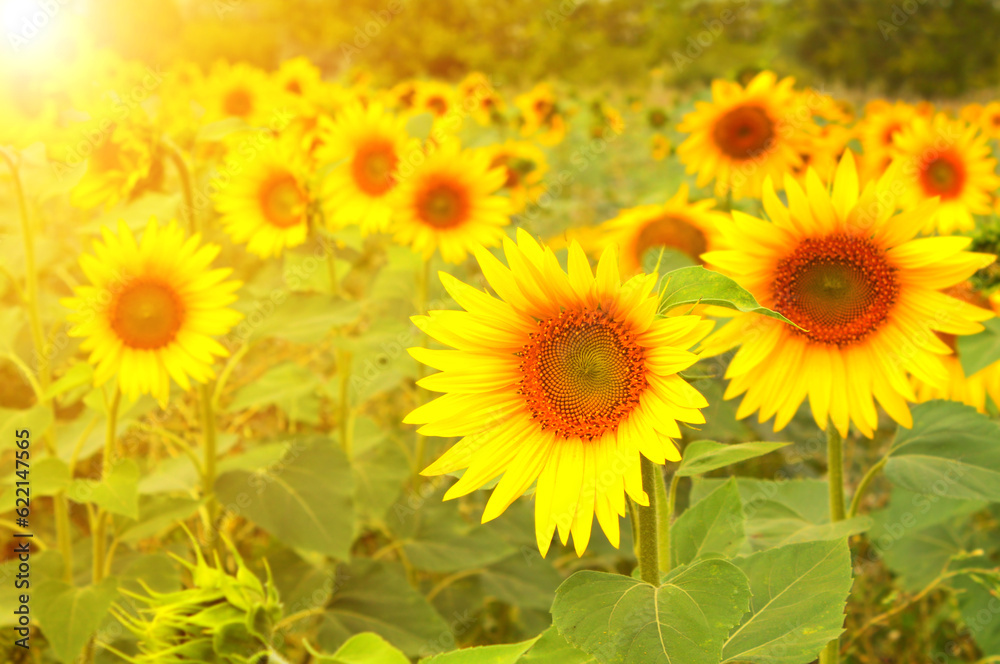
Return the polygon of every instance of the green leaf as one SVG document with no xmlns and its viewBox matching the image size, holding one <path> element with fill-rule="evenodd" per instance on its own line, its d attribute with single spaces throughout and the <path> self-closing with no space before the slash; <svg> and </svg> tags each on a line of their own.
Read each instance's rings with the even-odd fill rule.
<svg viewBox="0 0 1000 664">
<path fill-rule="evenodd" d="M 843 631 L 844 611 L 852 583 L 852 570 L 850 552 L 846 539 L 788 545 L 760 552 L 733 562 L 749 577 L 752 595 L 751 612 L 728 638 L 723 649 L 724 662 L 758 662 L 762 664 L 805 664 L 812 661 L 827 642 L 837 638 Z"/>
<path fill-rule="evenodd" d="M 411 472 L 408 460 L 394 441 L 389 438 L 373 420 L 364 417 L 355 419 L 351 465 L 355 481 L 355 503 L 359 520 L 380 527 L 386 526 L 386 512 L 396 501 Z"/>
<path fill-rule="evenodd" d="M 308 369 L 293 362 L 284 362 L 271 368 L 257 379 L 239 389 L 228 408 L 230 412 L 243 410 L 253 407 L 263 407 L 275 405 L 294 421 L 316 424 L 320 421 L 319 413 L 320 401 L 318 393 L 321 383 L 317 375 Z"/>
<path fill-rule="evenodd" d="M 683 458 L 676 474 L 681 477 L 699 475 L 743 461 L 765 455 L 790 444 L 782 442 L 750 442 L 731 445 L 705 440 L 691 442 L 684 450 Z"/>
<path fill-rule="evenodd" d="M 552 626 L 542 633 L 530 651 L 519 660 L 517 664 L 594 664 L 597 660 L 592 656 L 574 647 Z"/>
<path fill-rule="evenodd" d="M 745 538 L 743 506 L 735 480 L 731 479 L 708 496 L 685 511 L 677 520 L 671 530 L 671 565 L 676 567 L 711 554 L 717 554 L 726 557 L 735 554 L 743 543 Z"/>
<path fill-rule="evenodd" d="M 338 567 L 337 589 L 327 606 L 317 639 L 324 649 L 332 651 L 348 640 L 351 635 L 368 631 L 377 633 L 409 656 L 424 656 L 440 650 L 443 643 L 454 643 L 450 628 L 423 596 L 411 587 L 401 566 L 397 564 L 363 559 L 359 559 L 348 565 Z"/>
<path fill-rule="evenodd" d="M 424 139 L 428 137 L 433 126 L 434 120 L 434 116 L 430 113 L 424 112 L 411 116 L 407 121 L 406 126 L 406 130 L 409 135 L 417 138 Z"/>
<path fill-rule="evenodd" d="M 423 507 L 408 515 L 403 515 L 393 522 L 393 530 L 411 564 L 418 569 L 435 572 L 446 573 L 489 565 L 515 553 L 515 549 L 506 543 L 488 526 L 466 522 L 452 504 L 440 502 L 438 497 L 430 496 Z"/>
<path fill-rule="evenodd" d="M 68 488 L 72 481 L 68 464 L 56 457 L 45 457 L 33 463 L 30 469 L 31 487 L 32 494 L 36 496 L 52 496 Z"/>
<path fill-rule="evenodd" d="M 974 408 L 956 402 L 932 401 L 915 406 L 912 411 L 914 421 L 912 429 L 898 428 L 884 473 L 895 484 L 915 492 L 959 499 L 1000 501 L 1000 424 L 977 412 Z"/>
<path fill-rule="evenodd" d="M 957 352 L 965 376 L 971 376 L 989 366 L 1000 361 L 1000 318 L 993 318 L 982 323 L 986 329 L 978 334 L 957 336 Z"/>
<path fill-rule="evenodd" d="M 750 589 L 745 574 L 732 563 L 717 558 L 674 569 L 658 588 L 626 576 L 592 571 L 577 572 L 559 587 L 552 609 L 554 624 L 568 642 L 606 664 L 718 664 L 722 657 L 722 648 L 731 630 L 749 609 Z"/>
<path fill-rule="evenodd" d="M 133 459 L 122 459 L 115 462 L 108 477 L 104 478 L 99 482 L 83 479 L 74 480 L 68 490 L 68 497 L 75 502 L 96 504 L 108 512 L 138 520 L 139 513 L 138 486 L 141 471 Z"/>
<path fill-rule="evenodd" d="M 166 529 L 175 527 L 196 512 L 201 504 L 200 500 L 184 496 L 157 495 L 159 496 L 145 496 L 140 500 L 139 511 L 139 516 L 137 521 L 124 524 L 119 535 L 119 539 L 124 542 L 133 542 L 158 535 Z"/>
<path fill-rule="evenodd" d="M 760 314 L 798 327 L 782 315 L 761 306 L 750 293 L 730 278 L 720 273 L 708 270 L 701 266 L 693 266 L 679 269 L 665 274 L 661 280 L 660 297 L 660 314 L 680 306 L 700 304 L 721 306 L 743 312 Z"/>
<path fill-rule="evenodd" d="M 326 554 L 344 560 L 349 556 L 353 532 L 353 479 L 345 455 L 335 441 L 319 435 L 292 439 L 284 456 L 277 462 L 251 471 L 239 469 L 219 475 L 215 485 L 216 496 L 225 508 L 250 520 L 287 545 Z"/>
<path fill-rule="evenodd" d="M 75 587 L 60 580 L 47 579 L 40 582 L 32 594 L 34 615 L 40 625 L 54 655 L 62 662 L 74 662 L 101 623 L 115 598 L 117 581 L 114 577 L 108 577 L 96 586 Z"/>
<path fill-rule="evenodd" d="M 410 664 L 410 660 L 399 650 L 393 647 L 376 633 L 366 632 L 354 636 L 349 639 L 332 655 L 318 655 L 313 658 L 318 662 L 333 664 Z"/>
<path fill-rule="evenodd" d="M 525 549 L 487 567 L 479 577 L 483 591 L 512 606 L 549 611 L 555 591 L 564 578 L 553 566 L 551 561 L 541 558 L 536 545 L 532 544 L 531 548 Z"/>
<path fill-rule="evenodd" d="M 70 367 L 58 380 L 51 384 L 45 394 L 46 400 L 50 400 L 76 388 L 92 384 L 93 380 L 93 366 L 88 362 L 77 362 Z"/>
<path fill-rule="evenodd" d="M 42 438 L 54 421 L 54 414 L 51 406 L 43 404 L 37 404 L 31 408 L 24 410 L 0 409 L 0 431 L 11 432 L 15 430 L 27 429 L 30 433 L 30 439 L 33 444 L 41 445 Z"/>
<path fill-rule="evenodd" d="M 248 310 L 245 325 L 249 325 L 251 330 L 247 338 L 251 341 L 272 337 L 303 344 L 316 344 L 337 328 L 352 323 L 358 319 L 361 310 L 358 302 L 321 294 L 292 293 L 277 303 L 266 302 L 262 309 Z"/>
<path fill-rule="evenodd" d="M 535 643 L 537 639 L 531 640 L 513 644 L 473 647 L 445 653 L 420 660 L 420 664 L 516 664 L 524 653 Z"/>
</svg>

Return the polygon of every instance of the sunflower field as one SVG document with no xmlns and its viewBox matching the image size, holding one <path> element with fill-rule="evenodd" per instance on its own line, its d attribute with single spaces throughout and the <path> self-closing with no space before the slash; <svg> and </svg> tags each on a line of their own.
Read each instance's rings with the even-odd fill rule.
<svg viewBox="0 0 1000 664">
<path fill-rule="evenodd" d="M 347 3 L 306 0 L 0 0 L 0 544 L 0 661 L 13 663 L 440 664 L 931 664 L 1000 662 L 1000 62 L 1000 6 L 988 1 L 693 0 L 677 3 L 624 0 L 369 0 Z"/>
</svg>

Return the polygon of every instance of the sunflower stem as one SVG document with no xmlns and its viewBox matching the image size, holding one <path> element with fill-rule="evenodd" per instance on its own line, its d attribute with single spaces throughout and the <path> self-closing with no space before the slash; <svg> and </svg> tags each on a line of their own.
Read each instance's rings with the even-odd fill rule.
<svg viewBox="0 0 1000 664">
<path fill-rule="evenodd" d="M 351 412 L 349 396 L 352 356 L 350 352 L 338 348 L 337 355 L 337 369 L 339 380 L 339 424 L 340 441 L 346 456 L 349 460 L 352 454 L 351 423 Z"/>
<path fill-rule="evenodd" d="M 831 523 L 845 520 L 844 489 L 843 448 L 843 441 L 833 422 L 829 421 L 826 428 L 827 438 L 828 474 L 830 513 Z M 829 642 L 820 654 L 820 664 L 838 664 L 840 660 L 840 647 L 839 638 Z"/>
<path fill-rule="evenodd" d="M 656 466 L 654 470 L 654 488 L 657 517 L 658 543 L 658 569 L 661 574 L 670 570 L 670 552 L 669 548 L 671 523 L 670 516 L 667 512 L 668 504 L 667 491 L 662 467 Z"/>
<path fill-rule="evenodd" d="M 194 233 L 201 229 L 197 228 L 194 202 L 191 169 L 184 154 L 171 141 L 164 139 L 162 143 L 180 178 L 184 204 L 182 210 L 182 215 L 190 233 Z"/>
<path fill-rule="evenodd" d="M 636 554 L 638 560 L 640 580 L 655 586 L 660 586 L 658 534 L 656 479 L 657 469 L 656 464 L 641 456 L 641 464 L 642 486 L 648 497 L 649 505 L 645 506 L 634 504 L 638 532 L 633 540 L 638 543 L 638 550 Z"/>
<path fill-rule="evenodd" d="M 418 276 L 417 303 L 417 310 L 420 315 L 426 314 L 429 298 L 429 286 L 431 266 L 430 258 L 424 258 L 421 272 Z M 415 478 L 414 482 L 415 488 L 419 488 L 424 478 L 420 473 L 423 468 L 427 442 L 426 437 L 417 432 L 415 445 L 413 474 Z M 417 380 L 423 379 L 425 372 L 425 364 L 417 361 Z M 428 338 L 426 334 L 421 334 L 421 346 L 426 348 L 428 344 Z M 418 386 L 417 395 L 417 406 L 421 403 L 422 390 Z"/>
<path fill-rule="evenodd" d="M 101 482 L 107 482 L 113 469 L 114 463 L 114 454 L 117 437 L 117 424 L 121 395 L 120 389 L 116 383 L 113 391 L 113 395 L 108 406 L 105 440 L 102 457 Z M 108 516 L 103 509 L 98 508 L 93 520 L 93 544 L 92 577 L 95 585 L 103 580 L 106 563 L 106 532 Z"/>
<path fill-rule="evenodd" d="M 204 384 L 199 387 L 203 433 L 202 491 L 205 501 L 208 518 L 209 528 L 215 528 L 217 512 L 217 503 L 214 491 L 214 485 L 216 474 L 217 440 L 216 422 L 212 396 L 212 390 L 208 384 Z"/>
</svg>

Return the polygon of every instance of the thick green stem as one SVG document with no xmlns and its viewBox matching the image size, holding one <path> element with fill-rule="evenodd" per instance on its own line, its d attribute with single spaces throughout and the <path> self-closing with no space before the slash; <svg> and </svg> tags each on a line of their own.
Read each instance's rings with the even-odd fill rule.
<svg viewBox="0 0 1000 664">
<path fill-rule="evenodd" d="M 212 390 L 207 383 L 199 387 L 200 394 L 203 435 L 202 490 L 209 518 L 209 522 L 213 527 L 216 522 L 217 510 L 217 503 L 214 492 L 214 485 L 216 474 L 217 440 L 215 413 L 213 406 Z"/>
<path fill-rule="evenodd" d="M 117 437 L 117 424 L 121 393 L 116 383 L 113 391 L 113 395 L 107 411 L 107 419 L 105 441 L 102 458 L 102 482 L 107 482 L 114 465 L 115 448 Z M 94 585 L 104 579 L 106 562 L 106 530 L 109 517 L 103 509 L 97 508 L 93 521 L 92 543 L 93 549 L 92 574 Z"/>
<path fill-rule="evenodd" d="M 337 368 L 339 380 L 339 425 L 340 441 L 346 456 L 350 459 L 352 451 L 350 392 L 349 390 L 351 375 L 352 356 L 350 352 L 340 349 L 337 353 Z"/>
<path fill-rule="evenodd" d="M 670 555 L 669 544 L 670 538 L 671 516 L 666 512 L 668 504 L 667 492 L 662 467 L 656 466 L 654 474 L 654 485 L 655 501 L 657 508 L 658 550 L 659 572 L 664 573 L 670 570 Z"/>
<path fill-rule="evenodd" d="M 887 456 L 870 468 L 862 479 L 854 494 L 847 514 L 847 518 L 851 518 L 856 517 L 860 509 L 861 502 L 871 483 L 888 462 Z"/>
<path fill-rule="evenodd" d="M 827 422 L 827 444 L 829 497 L 831 522 L 843 521 L 845 517 L 844 492 L 843 441 L 833 422 Z M 839 638 L 829 642 L 820 654 L 820 664 L 838 664 L 840 660 L 839 653 Z"/>
<path fill-rule="evenodd" d="M 660 586 L 658 533 L 659 529 L 657 515 L 657 493 L 655 489 L 656 475 L 659 469 L 655 464 L 644 457 L 641 457 L 641 471 L 643 488 L 649 498 L 649 506 L 634 504 L 634 508 L 638 527 L 634 540 L 638 542 L 638 550 L 636 554 L 638 559 L 640 579 L 645 582 L 655 586 Z"/>
</svg>

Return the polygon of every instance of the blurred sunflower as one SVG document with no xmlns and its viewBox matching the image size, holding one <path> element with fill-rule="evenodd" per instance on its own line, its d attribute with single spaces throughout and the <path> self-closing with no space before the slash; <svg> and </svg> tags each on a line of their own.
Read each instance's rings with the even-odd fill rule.
<svg viewBox="0 0 1000 664">
<path fill-rule="evenodd" d="M 703 355 L 716 355 L 741 344 L 727 371 L 726 399 L 745 394 L 736 416 L 743 418 L 758 410 L 760 422 L 775 416 L 775 430 L 784 428 L 807 396 L 817 425 L 825 429 L 829 420 L 845 436 L 851 421 L 864 436 L 871 437 L 878 423 L 874 399 L 903 427 L 913 425 L 907 402 L 917 398 L 907 378 L 907 372 L 932 385 L 943 386 L 949 378 L 941 357 L 951 351 L 934 333 L 973 334 L 984 328 L 979 322 L 991 317 L 992 313 L 942 293 L 995 260 L 994 256 L 963 251 L 972 239 L 953 237 L 912 239 L 933 214 L 937 203 L 929 201 L 908 212 L 893 216 L 894 206 L 881 202 L 892 187 L 892 169 L 879 183 L 869 183 L 861 193 L 853 156 L 848 152 L 838 166 L 831 194 L 812 171 L 807 177 L 805 190 L 791 177 L 786 178 L 787 208 L 770 185 L 765 186 L 763 204 L 771 223 L 734 211 L 732 223 L 721 226 L 730 250 L 708 252 L 702 257 L 748 289 L 762 305 L 784 314 L 802 330 L 764 317 L 737 316 L 704 342 Z"/>
<path fill-rule="evenodd" d="M 936 230 L 944 234 L 959 230 L 969 230 L 975 227 L 974 214 L 990 214 L 990 196 L 1000 185 L 1000 178 L 995 174 L 996 160 L 991 157 L 987 138 L 976 126 L 950 119 L 942 112 L 931 120 L 919 118 L 895 137 L 894 143 L 898 151 L 895 160 L 900 162 L 900 177 L 906 188 L 900 200 L 900 207 L 905 210 L 914 209 L 928 199 L 939 197 L 941 204 L 935 215 L 924 221 L 923 233 L 930 233 Z"/>
<path fill-rule="evenodd" d="M 232 269 L 208 269 L 220 248 L 212 244 L 201 245 L 200 235 L 188 238 L 175 222 L 163 227 L 151 219 L 139 244 L 124 222 L 120 222 L 117 235 L 103 227 L 103 242 L 94 241 L 94 255 L 84 254 L 79 262 L 91 284 L 75 288 L 75 296 L 61 301 L 71 312 L 67 319 L 75 325 L 68 331 L 72 337 L 83 337 L 80 348 L 90 352 L 89 360 L 95 367 L 95 385 L 101 385 L 116 375 L 120 391 L 133 401 L 141 394 L 150 394 L 164 407 L 169 399 L 169 384 L 171 377 L 184 391 L 190 388 L 189 378 L 203 383 L 213 377 L 213 356 L 227 356 L 227 350 L 212 337 L 227 334 L 243 315 L 226 307 L 237 299 L 234 293 L 241 283 L 226 280 Z"/>
<path fill-rule="evenodd" d="M 523 210 L 529 202 L 534 202 L 547 189 L 543 180 L 548 167 L 545 155 L 533 142 L 509 140 L 504 143 L 491 145 L 482 149 L 490 156 L 490 169 L 503 167 L 506 172 L 506 179 L 502 187 L 509 195 L 511 202 L 511 213 L 515 214 Z"/>
<path fill-rule="evenodd" d="M 662 133 L 655 133 L 651 138 L 651 147 L 653 159 L 659 161 L 664 159 L 670 154 L 671 148 L 671 143 Z"/>
<path fill-rule="evenodd" d="M 555 94 L 547 83 L 539 83 L 530 91 L 515 97 L 514 104 L 520 110 L 521 134 L 525 137 L 532 137 L 544 146 L 555 146 L 564 139 L 566 131 L 566 123 L 557 105 Z"/>
<path fill-rule="evenodd" d="M 315 99 L 316 91 L 322 86 L 322 71 L 307 58 L 301 56 L 283 61 L 274 76 L 277 87 L 291 95 L 297 96 L 311 101 Z"/>
<path fill-rule="evenodd" d="M 897 152 L 894 141 L 896 135 L 921 115 L 916 106 L 900 101 L 892 103 L 880 99 L 868 103 L 865 108 L 865 113 L 857 128 L 858 136 L 862 149 L 862 180 L 866 182 L 879 177 L 885 172 Z"/>
<path fill-rule="evenodd" d="M 994 101 L 984 106 L 979 116 L 974 122 L 980 126 L 985 134 L 991 138 L 996 139 L 1000 138 L 1000 102 Z"/>
<path fill-rule="evenodd" d="M 446 492 L 445 500 L 465 495 L 503 474 L 484 510 L 482 522 L 496 518 L 535 482 L 535 531 L 540 552 L 546 555 L 556 529 L 564 545 L 571 534 L 578 556 L 588 547 L 594 515 L 612 545 L 619 546 L 619 517 L 626 513 L 626 495 L 641 505 L 649 504 L 640 476 L 640 454 L 656 464 L 681 458 L 672 440 L 682 436 L 677 422 L 701 423 L 705 398 L 676 374 L 698 360 L 688 349 L 705 335 L 712 324 L 696 316 L 657 318 L 656 275 L 639 275 L 621 284 L 615 249 L 609 248 L 600 258 L 595 276 L 581 247 L 570 246 L 567 274 L 553 253 L 519 229 L 517 244 L 505 238 L 504 250 L 509 268 L 482 247 L 475 252 L 483 272 L 500 299 L 468 286 L 446 273 L 440 273 L 444 287 L 466 311 L 432 311 L 413 320 L 422 331 L 456 350 L 409 349 L 417 360 L 442 371 L 419 381 L 424 388 L 446 394 L 410 412 L 404 422 L 423 425 L 419 431 L 427 435 L 464 437 L 422 473 L 434 476 L 467 468 L 461 479 Z"/>
<path fill-rule="evenodd" d="M 792 168 L 791 175 L 804 186 L 807 172 L 811 168 L 816 171 L 822 182 L 829 183 L 833 177 L 837 166 L 847 148 L 847 144 L 853 137 L 852 130 L 837 124 L 828 124 L 819 128 L 815 134 L 804 134 L 800 136 L 797 147 L 802 165 Z"/>
<path fill-rule="evenodd" d="M 233 117 L 242 119 L 250 125 L 259 126 L 267 123 L 269 112 L 273 111 L 280 101 L 279 92 L 263 72 L 245 63 L 229 64 L 220 61 L 203 81 L 203 91 L 196 97 L 206 108 L 203 123 L 209 123 Z"/>
<path fill-rule="evenodd" d="M 953 354 L 944 356 L 942 360 L 948 372 L 948 381 L 943 385 L 935 385 L 927 383 L 916 378 L 912 379 L 918 402 L 941 399 L 961 402 L 974 407 L 980 412 L 986 413 L 987 397 L 993 400 L 994 404 L 1000 407 L 1000 360 L 968 376 L 966 374 L 962 364 L 956 336 L 952 334 L 938 333 L 939 338 L 952 350 Z M 987 309 L 991 308 L 991 302 L 984 296 L 975 290 L 969 282 L 964 282 L 946 290 L 947 294 L 960 300 Z M 1000 314 L 1000 302 L 997 306 L 993 306 L 994 313 Z"/>
<path fill-rule="evenodd" d="M 397 186 L 398 169 L 401 161 L 417 154 L 420 150 L 418 141 L 410 137 L 406 130 L 406 119 L 386 112 L 381 104 L 372 103 L 365 108 L 357 104 L 345 108 L 324 132 L 321 145 L 316 152 L 318 161 L 332 164 L 344 161 L 326 176 L 322 189 L 326 222 L 336 228 L 358 223 L 364 235 L 387 230 L 392 212 L 391 198 Z"/>
<path fill-rule="evenodd" d="M 588 254 L 598 256 L 605 247 L 613 244 L 619 246 L 621 271 L 629 276 L 642 272 L 643 260 L 649 252 L 655 253 L 662 248 L 677 250 L 699 263 L 702 253 L 722 248 L 723 238 L 718 226 L 729 218 L 724 214 L 714 210 L 715 201 L 710 199 L 693 202 L 688 202 L 689 188 L 687 184 L 682 184 L 676 194 L 663 204 L 644 205 L 623 210 L 615 217 L 600 224 L 591 232 L 583 234 L 580 238 L 581 244 Z"/>
<path fill-rule="evenodd" d="M 70 160 L 78 156 L 75 152 L 82 145 L 86 146 L 89 152 L 86 169 L 83 176 L 70 192 L 71 205 L 84 209 L 91 209 L 103 206 L 109 208 L 120 202 L 131 198 L 145 189 L 144 185 L 156 184 L 150 180 L 164 175 L 162 157 L 156 145 L 156 138 L 152 128 L 134 123 L 103 123 L 98 119 L 81 125 L 89 129 L 80 129 L 80 135 L 87 136 L 87 140 L 67 147 L 74 152 L 67 152 L 64 158 Z"/>
<path fill-rule="evenodd" d="M 669 115 L 666 110 L 660 107 L 652 107 L 647 113 L 647 121 L 650 127 L 655 130 L 660 130 L 664 128 L 669 121 Z"/>
<path fill-rule="evenodd" d="M 418 112 L 428 112 L 437 120 L 444 118 L 448 113 L 457 107 L 458 101 L 456 90 L 449 84 L 436 80 L 420 81 L 417 87 L 414 108 Z"/>
<path fill-rule="evenodd" d="M 811 119 L 784 120 L 784 115 L 794 107 L 799 99 L 793 89 L 794 79 L 786 78 L 778 82 L 774 73 L 765 71 L 756 75 L 745 88 L 735 83 L 715 79 L 712 85 L 712 102 L 696 102 L 696 110 L 684 116 L 677 130 L 689 135 L 676 150 L 688 173 L 697 173 L 697 186 L 704 186 L 714 180 L 716 195 L 721 196 L 731 191 L 733 197 L 759 196 L 764 179 L 769 176 L 779 182 L 784 175 L 801 163 L 795 148 L 799 134 L 812 132 L 815 127 Z"/>
<path fill-rule="evenodd" d="M 478 72 L 473 72 L 468 75 L 458 84 L 457 89 L 463 111 L 469 112 L 477 123 L 482 126 L 487 126 L 502 121 L 505 108 L 504 100 L 496 91 L 485 74 Z"/>
<path fill-rule="evenodd" d="M 418 87 L 418 82 L 413 80 L 408 80 L 399 83 L 390 89 L 387 94 L 389 106 L 404 111 L 408 111 L 414 108 L 416 104 Z"/>
<path fill-rule="evenodd" d="M 509 224 L 510 200 L 496 195 L 507 179 L 506 168 L 491 168 L 489 152 L 481 150 L 461 150 L 456 140 L 450 140 L 428 155 L 421 166 L 411 175 L 401 180 L 393 200 L 395 206 L 392 225 L 395 240 L 430 259 L 436 249 L 447 263 L 459 263 L 479 245 L 496 246 L 504 236 L 503 226 Z"/>
<path fill-rule="evenodd" d="M 262 258 L 277 257 L 287 248 L 303 244 L 308 236 L 310 195 L 308 188 L 308 170 L 305 164 L 305 156 L 296 141 L 286 137 L 273 142 L 255 156 L 226 186 L 220 187 L 214 197 L 216 208 L 221 216 L 220 223 L 234 242 L 247 245 L 246 250 Z"/>
</svg>

